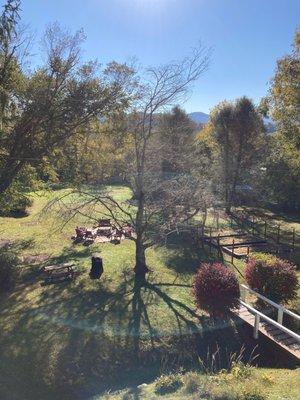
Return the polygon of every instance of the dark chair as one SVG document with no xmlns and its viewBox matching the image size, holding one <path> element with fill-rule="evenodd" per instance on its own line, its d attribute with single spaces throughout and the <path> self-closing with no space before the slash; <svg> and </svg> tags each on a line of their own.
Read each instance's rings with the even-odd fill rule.
<svg viewBox="0 0 300 400">
<path fill-rule="evenodd" d="M 92 257 L 92 266 L 89 274 L 91 279 L 100 279 L 100 278 L 103 273 L 103 265 L 102 258 L 97 254 L 93 254 Z"/>
</svg>

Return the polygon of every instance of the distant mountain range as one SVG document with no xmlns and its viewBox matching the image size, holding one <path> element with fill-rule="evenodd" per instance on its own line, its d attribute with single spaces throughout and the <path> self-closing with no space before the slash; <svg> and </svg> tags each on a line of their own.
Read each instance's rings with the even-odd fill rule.
<svg viewBox="0 0 300 400">
<path fill-rule="evenodd" d="M 198 124 L 203 124 L 207 123 L 209 119 L 209 115 L 203 112 L 193 112 L 188 114 L 191 120 Z"/>
<path fill-rule="evenodd" d="M 193 112 L 188 114 L 191 120 L 195 122 L 197 124 L 204 124 L 208 122 L 209 118 L 209 114 L 207 114 L 203 112 Z M 274 121 L 272 119 L 264 117 L 263 119 L 266 127 L 267 132 L 270 133 L 274 132 L 276 129 L 276 125 Z"/>
</svg>

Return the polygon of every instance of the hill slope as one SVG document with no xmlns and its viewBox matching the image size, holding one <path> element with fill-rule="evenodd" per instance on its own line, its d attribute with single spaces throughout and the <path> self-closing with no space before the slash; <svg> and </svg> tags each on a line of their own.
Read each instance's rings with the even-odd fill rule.
<svg viewBox="0 0 300 400">
<path fill-rule="evenodd" d="M 205 113 L 201 112 L 193 112 L 188 114 L 189 116 L 192 120 L 193 121 L 198 124 L 200 123 L 202 124 L 207 123 L 209 119 L 209 115 Z"/>
</svg>

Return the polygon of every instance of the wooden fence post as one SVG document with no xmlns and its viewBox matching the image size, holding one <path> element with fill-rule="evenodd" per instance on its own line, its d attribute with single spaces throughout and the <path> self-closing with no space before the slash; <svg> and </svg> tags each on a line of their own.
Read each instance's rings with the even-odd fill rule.
<svg viewBox="0 0 300 400">
<path fill-rule="evenodd" d="M 266 240 L 267 236 L 267 222 L 265 219 L 264 228 L 264 237 Z"/>
<path fill-rule="evenodd" d="M 295 228 L 293 228 L 292 243 L 292 249 L 294 252 L 295 248 Z"/>
<path fill-rule="evenodd" d="M 232 246 L 231 261 L 232 265 L 233 264 L 234 254 L 234 248 L 235 242 L 233 238 L 232 242 Z"/>
</svg>

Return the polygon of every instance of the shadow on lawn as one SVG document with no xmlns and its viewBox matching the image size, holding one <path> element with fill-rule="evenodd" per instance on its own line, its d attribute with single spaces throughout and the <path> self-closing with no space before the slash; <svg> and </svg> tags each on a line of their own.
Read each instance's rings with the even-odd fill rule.
<svg viewBox="0 0 300 400">
<path fill-rule="evenodd" d="M 279 212 L 276 208 L 272 209 L 251 208 L 251 214 L 264 220 L 266 220 L 270 221 L 274 220 L 278 223 L 279 222 L 285 222 L 300 223 L 300 216 L 299 212 L 286 212 L 279 210 Z M 246 207 L 245 210 L 249 210 Z"/>
<path fill-rule="evenodd" d="M 105 390 L 134 386 L 154 378 L 159 374 L 184 366 L 191 366 L 196 360 L 198 354 L 206 354 L 208 345 L 213 346 L 215 339 L 231 342 L 234 335 L 233 326 L 226 327 L 228 332 L 215 336 L 211 334 L 214 323 L 204 316 L 200 316 L 190 307 L 178 298 L 174 289 L 183 290 L 189 288 L 188 284 L 178 284 L 166 282 L 154 282 L 151 276 L 145 287 L 135 286 L 133 272 L 124 269 L 119 284 L 115 287 L 111 288 L 111 278 L 104 275 L 100 281 L 83 280 L 79 285 L 76 281 L 42 288 L 38 298 L 33 307 L 25 310 L 19 308 L 25 292 L 20 291 L 18 301 L 13 304 L 9 304 L 9 299 L 0 314 L 4 325 L 0 340 L 0 365 L 5 365 L 5 369 L 0 367 L 0 397 L 5 399 L 12 393 L 23 400 L 35 398 L 52 399 L 86 399 Z M 166 313 L 171 321 L 171 329 L 164 333 L 162 324 Z M 139 398 L 138 389 L 133 389 L 132 394 L 135 399 Z M 28 288 L 23 288 L 28 295 Z M 82 284 L 86 286 L 83 292 Z"/>
<path fill-rule="evenodd" d="M 202 247 L 200 240 L 196 243 L 189 237 L 178 235 L 173 238 L 173 242 L 168 244 L 169 248 L 175 247 L 174 251 L 169 253 L 165 260 L 164 260 L 168 268 L 172 269 L 178 273 L 185 274 L 194 274 L 199 266 L 200 262 L 212 262 L 218 260 L 218 254 L 213 248 L 210 253 L 208 246 Z"/>
<path fill-rule="evenodd" d="M 72 245 L 74 246 L 64 248 L 61 254 L 59 256 L 51 258 L 51 263 L 64 263 L 72 261 L 75 259 L 79 258 L 80 259 L 87 258 L 91 256 L 93 252 L 93 249 L 89 247 L 79 247 L 75 245 Z"/>
</svg>

